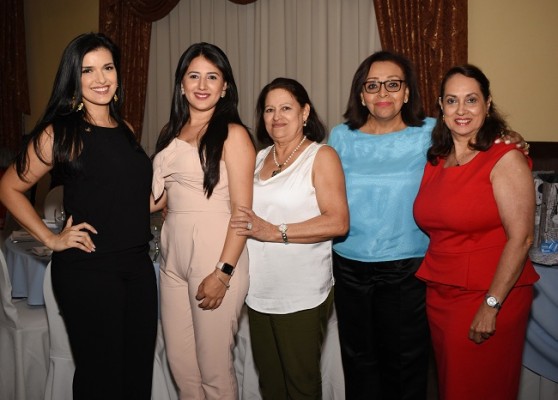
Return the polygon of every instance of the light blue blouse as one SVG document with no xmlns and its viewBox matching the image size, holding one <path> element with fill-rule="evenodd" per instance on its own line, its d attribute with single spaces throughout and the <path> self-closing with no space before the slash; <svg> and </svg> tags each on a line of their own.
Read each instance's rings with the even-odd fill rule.
<svg viewBox="0 0 558 400">
<path fill-rule="evenodd" d="M 347 236 L 336 240 L 333 247 L 338 254 L 349 259 L 366 262 L 390 261 L 416 257 L 423 257 L 428 246 L 428 238 L 416 225 L 413 215 L 413 204 L 419 188 L 426 162 L 426 152 L 431 142 L 431 134 L 436 120 L 426 117 L 423 127 L 409 127 L 403 130 L 391 133 L 378 135 L 364 133 L 358 130 L 351 130 L 345 123 L 334 127 L 330 134 L 329 143 L 339 154 L 345 175 L 350 217 L 350 229 Z"/>
</svg>

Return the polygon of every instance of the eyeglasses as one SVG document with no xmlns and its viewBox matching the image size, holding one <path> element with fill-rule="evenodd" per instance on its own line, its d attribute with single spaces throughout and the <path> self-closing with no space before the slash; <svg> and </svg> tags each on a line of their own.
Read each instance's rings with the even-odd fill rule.
<svg viewBox="0 0 558 400">
<path fill-rule="evenodd" d="M 405 80 L 390 80 L 382 81 L 370 80 L 365 82 L 364 82 L 363 86 L 365 91 L 370 94 L 374 94 L 379 92 L 381 89 L 382 84 L 387 92 L 399 92 Z"/>
</svg>

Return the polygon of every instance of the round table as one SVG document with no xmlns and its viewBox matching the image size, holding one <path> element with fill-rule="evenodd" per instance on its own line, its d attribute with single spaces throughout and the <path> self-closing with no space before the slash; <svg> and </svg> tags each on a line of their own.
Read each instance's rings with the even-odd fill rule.
<svg viewBox="0 0 558 400">
<path fill-rule="evenodd" d="M 51 258 L 51 255 L 43 256 L 37 256 L 32 251 L 33 247 L 43 246 L 35 240 L 29 241 L 23 241 L 13 242 L 9 237 L 4 244 L 6 260 L 12 288 L 12 297 L 17 298 L 27 298 L 27 303 L 32 306 L 44 306 L 43 287 L 44 276 L 46 267 Z"/>
</svg>

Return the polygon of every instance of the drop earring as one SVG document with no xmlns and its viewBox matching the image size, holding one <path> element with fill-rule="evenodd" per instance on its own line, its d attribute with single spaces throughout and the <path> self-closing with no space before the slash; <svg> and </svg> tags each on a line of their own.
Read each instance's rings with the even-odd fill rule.
<svg viewBox="0 0 558 400">
<path fill-rule="evenodd" d="M 78 112 L 76 111 L 81 111 L 83 108 L 84 107 L 83 102 L 81 102 L 78 104 L 76 104 L 76 100 L 74 95 L 70 103 L 70 107 L 71 111 Z"/>
</svg>

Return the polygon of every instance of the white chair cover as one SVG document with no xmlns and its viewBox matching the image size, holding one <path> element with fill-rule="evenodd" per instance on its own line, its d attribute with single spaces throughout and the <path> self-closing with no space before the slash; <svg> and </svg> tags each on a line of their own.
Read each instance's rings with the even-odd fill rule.
<svg viewBox="0 0 558 400">
<path fill-rule="evenodd" d="M 44 400 L 73 400 L 72 385 L 75 367 L 66 330 L 65 324 L 60 314 L 58 305 L 55 299 L 52 287 L 51 274 L 51 263 L 49 263 L 46 269 L 43 284 L 44 297 L 48 320 L 48 325 L 50 336 L 50 358 L 44 396 Z"/>
<path fill-rule="evenodd" d="M 544 377 L 532 371 L 525 367 L 522 367 L 522 372 L 520 382 L 520 388 L 518 398 L 518 400 L 558 400 L 558 383 Z"/>
<path fill-rule="evenodd" d="M 178 391 L 172 377 L 166 354 L 165 345 L 161 324 L 159 320 L 158 327 L 153 373 L 152 388 L 152 400 L 178 400 Z"/>
<path fill-rule="evenodd" d="M 0 316 L 0 400 L 43 400 L 46 379 L 49 347 L 49 339 L 46 312 L 44 308 L 30 308 L 24 299 L 12 301 L 11 294 L 12 290 L 4 254 L 0 250 L 0 301 L 1 305 Z"/>
<path fill-rule="evenodd" d="M 321 362 L 322 382 L 322 399 L 327 400 L 345 400 L 345 395 L 344 376 L 342 366 L 336 313 L 335 308 L 330 317 L 322 350 Z M 262 400 L 259 388 L 258 375 L 253 358 L 249 329 L 247 310 L 244 306 L 239 322 L 239 328 L 236 340 L 236 345 L 234 349 L 234 363 L 239 391 L 239 398 L 243 400 Z"/>
<path fill-rule="evenodd" d="M 239 399 L 246 400 L 261 400 L 261 396 L 259 388 L 258 376 L 252 352 L 247 309 L 245 305 L 238 322 L 239 328 L 236 337 L 236 345 L 233 351 L 234 359 L 234 365 L 237 379 L 239 394 Z"/>
<path fill-rule="evenodd" d="M 53 188 L 48 192 L 45 198 L 44 203 L 44 217 L 46 220 L 53 221 L 55 220 L 55 210 L 61 210 L 63 206 L 63 186 L 60 185 Z"/>
</svg>

